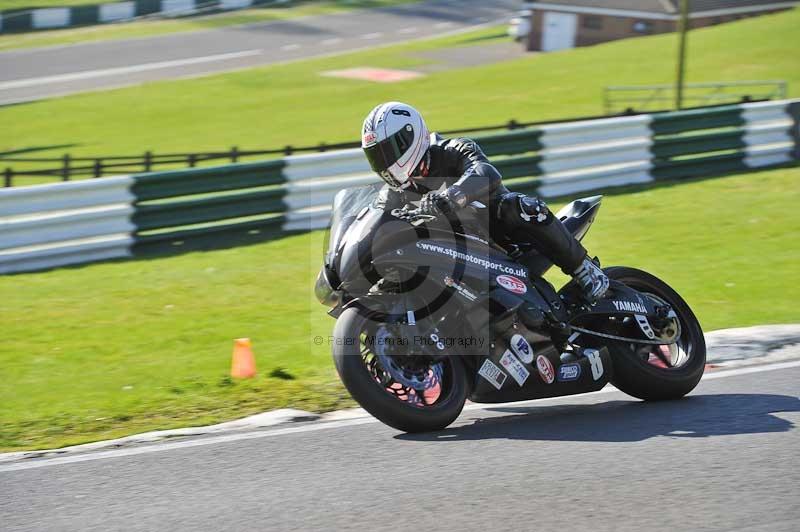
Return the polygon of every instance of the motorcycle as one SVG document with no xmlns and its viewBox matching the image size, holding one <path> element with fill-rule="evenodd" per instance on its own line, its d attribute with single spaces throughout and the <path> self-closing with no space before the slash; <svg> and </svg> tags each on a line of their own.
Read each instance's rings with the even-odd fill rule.
<svg viewBox="0 0 800 532">
<path fill-rule="evenodd" d="M 335 197 L 324 262 L 316 282 L 315 294 L 337 320 L 330 340 L 336 370 L 351 396 L 368 412 L 387 425 L 408 433 L 445 429 L 458 417 L 467 399 L 481 403 L 509 402 L 592 392 L 610 383 L 629 395 L 645 400 L 678 399 L 692 390 L 702 377 L 706 359 L 704 336 L 697 318 L 682 297 L 663 281 L 644 271 L 628 267 L 605 267 L 611 286 L 604 297 L 591 306 L 583 301 L 573 280 L 558 290 L 542 276 L 553 264 L 531 243 L 516 242 L 488 223 L 488 208 L 477 202 L 441 217 L 423 216 L 414 206 L 415 194 L 376 185 L 342 190 Z M 555 214 L 574 236 L 582 240 L 599 212 L 601 195 L 575 200 Z"/>
</svg>

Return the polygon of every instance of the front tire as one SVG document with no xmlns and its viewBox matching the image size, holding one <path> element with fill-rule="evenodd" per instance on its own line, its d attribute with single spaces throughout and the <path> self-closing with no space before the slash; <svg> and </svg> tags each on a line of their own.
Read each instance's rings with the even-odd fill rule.
<svg viewBox="0 0 800 532">
<path fill-rule="evenodd" d="M 651 294 L 669 304 L 677 314 L 681 329 L 681 333 L 676 343 L 689 357 L 680 367 L 660 367 L 650 363 L 628 343 L 612 341 L 607 344 L 614 361 L 614 370 L 612 382 L 617 388 L 630 395 L 645 400 L 666 400 L 681 398 L 695 388 L 704 373 L 706 357 L 706 349 L 703 332 L 697 319 L 688 305 L 678 293 L 658 278 L 644 271 L 627 267 L 612 267 L 604 270 L 609 277 L 626 285 L 640 292 Z"/>
<path fill-rule="evenodd" d="M 385 384 L 381 384 L 370 371 L 366 360 L 362 338 L 371 322 L 355 306 L 347 309 L 339 316 L 333 333 L 334 341 L 332 352 L 336 369 L 343 383 L 354 399 L 369 413 L 384 423 L 399 430 L 412 433 L 440 430 L 451 424 L 460 415 L 469 392 L 467 375 L 461 360 L 455 356 L 448 357 L 441 363 L 446 366 L 443 371 L 442 378 L 443 383 L 441 395 L 431 404 L 415 405 L 405 401 L 396 393 L 390 393 Z"/>
</svg>

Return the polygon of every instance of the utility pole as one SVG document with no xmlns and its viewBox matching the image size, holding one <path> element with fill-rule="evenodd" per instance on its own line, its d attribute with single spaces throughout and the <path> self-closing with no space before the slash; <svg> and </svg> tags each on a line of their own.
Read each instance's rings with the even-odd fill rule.
<svg viewBox="0 0 800 532">
<path fill-rule="evenodd" d="M 686 41 L 687 35 L 689 28 L 689 0 L 680 0 L 680 10 L 681 10 L 679 22 L 679 52 L 677 69 L 676 90 L 676 96 L 675 105 L 676 109 L 681 109 L 683 104 L 683 92 L 685 69 Z"/>
</svg>

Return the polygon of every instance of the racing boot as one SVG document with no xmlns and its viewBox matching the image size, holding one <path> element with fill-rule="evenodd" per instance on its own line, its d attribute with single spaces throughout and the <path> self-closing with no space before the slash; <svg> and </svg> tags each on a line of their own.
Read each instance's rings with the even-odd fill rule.
<svg viewBox="0 0 800 532">
<path fill-rule="evenodd" d="M 602 298 L 609 288 L 609 280 L 607 276 L 600 267 L 587 257 L 583 261 L 579 267 L 574 271 L 572 275 L 576 282 L 581 287 L 585 300 L 591 304 Z"/>
</svg>

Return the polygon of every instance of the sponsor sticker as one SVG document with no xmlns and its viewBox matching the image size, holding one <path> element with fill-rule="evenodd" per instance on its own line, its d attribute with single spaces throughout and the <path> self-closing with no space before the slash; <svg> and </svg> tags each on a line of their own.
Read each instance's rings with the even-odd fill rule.
<svg viewBox="0 0 800 532">
<path fill-rule="evenodd" d="M 514 334 L 510 341 L 511 348 L 518 357 L 525 363 L 529 364 L 533 362 L 533 352 L 532 348 L 526 339 L 521 334 Z"/>
<path fill-rule="evenodd" d="M 529 376 L 529 372 L 510 350 L 506 350 L 500 360 L 501 365 L 505 368 L 518 385 L 522 386 Z"/>
<path fill-rule="evenodd" d="M 527 277 L 527 271 L 523 266 L 516 267 L 512 267 L 506 263 L 500 263 L 485 257 L 462 252 L 449 247 L 422 241 L 418 241 L 416 245 L 419 250 L 425 253 L 432 253 L 445 255 L 457 261 L 461 261 L 483 267 L 485 269 L 513 275 L 520 277 Z"/>
<path fill-rule="evenodd" d="M 477 295 L 476 295 L 462 285 L 458 283 L 451 277 L 448 276 L 444 278 L 444 282 L 446 286 L 453 288 L 462 296 L 466 299 L 470 301 L 474 301 L 477 299 Z"/>
<path fill-rule="evenodd" d="M 375 132 L 373 131 L 367 131 L 363 136 L 363 145 L 367 146 L 376 142 L 377 136 Z"/>
<path fill-rule="evenodd" d="M 527 293 L 527 287 L 525 283 L 516 277 L 508 275 L 501 275 L 496 278 L 498 284 L 507 290 L 513 293 L 521 295 Z"/>
<path fill-rule="evenodd" d="M 536 359 L 536 363 L 538 372 L 543 381 L 548 384 L 552 384 L 555 379 L 555 371 L 552 364 L 548 358 L 540 354 Z"/>
<path fill-rule="evenodd" d="M 590 360 L 593 380 L 597 381 L 603 376 L 604 370 L 602 359 L 600 353 L 595 349 L 584 349 L 583 352 L 584 356 Z"/>
<path fill-rule="evenodd" d="M 561 365 L 558 369 L 558 373 L 557 380 L 561 382 L 574 381 L 580 377 L 581 373 L 581 366 L 578 364 L 573 363 Z"/>
<path fill-rule="evenodd" d="M 478 373 L 498 390 L 502 387 L 507 378 L 507 376 L 501 369 L 488 359 L 486 359 L 478 372 Z"/>
</svg>

